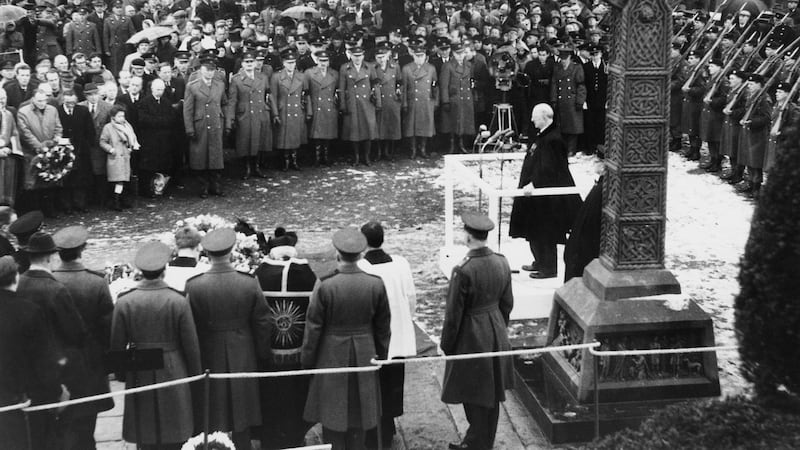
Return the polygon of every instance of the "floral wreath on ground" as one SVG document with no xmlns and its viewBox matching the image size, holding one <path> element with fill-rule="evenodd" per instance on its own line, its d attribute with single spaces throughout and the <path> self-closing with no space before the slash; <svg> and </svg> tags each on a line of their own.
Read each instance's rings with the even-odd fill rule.
<svg viewBox="0 0 800 450">
<path fill-rule="evenodd" d="M 191 226 L 197 229 L 202 236 L 213 230 L 223 228 L 231 228 L 236 229 L 236 242 L 231 253 L 231 262 L 237 270 L 252 274 L 261 263 L 265 255 L 259 244 L 257 234 L 246 234 L 241 231 L 238 225 L 217 215 L 204 214 L 183 219 L 176 222 L 173 231 L 158 234 L 155 238 L 171 247 L 175 247 L 174 232 L 186 226 Z M 119 294 L 135 287 L 139 273 L 128 263 L 107 263 L 105 268 L 106 278 L 114 300 Z M 202 253 L 199 260 L 208 264 L 208 257 Z"/>
<path fill-rule="evenodd" d="M 53 183 L 59 181 L 67 175 L 72 169 L 76 158 L 73 147 L 68 139 L 62 139 L 57 143 L 50 141 L 45 141 L 42 148 L 33 159 L 33 165 L 37 172 L 37 177 L 43 181 L 49 183 Z"/>
<path fill-rule="evenodd" d="M 208 435 L 208 450 L 235 450 L 234 444 L 226 433 L 221 432 L 213 432 Z M 181 450 L 204 450 L 204 433 L 200 433 L 200 434 L 189 439 L 181 448 Z"/>
</svg>

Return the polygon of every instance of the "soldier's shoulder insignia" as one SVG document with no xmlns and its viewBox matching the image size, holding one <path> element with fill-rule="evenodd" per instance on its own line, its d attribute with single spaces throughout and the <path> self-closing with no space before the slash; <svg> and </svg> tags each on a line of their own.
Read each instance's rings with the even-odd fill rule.
<svg viewBox="0 0 800 450">
<path fill-rule="evenodd" d="M 338 269 L 334 269 L 334 270 L 324 275 L 319 278 L 320 281 L 324 281 L 331 278 L 339 273 Z"/>
<path fill-rule="evenodd" d="M 467 256 L 466 256 L 457 264 L 456 264 L 455 268 L 461 268 L 465 266 L 471 259 L 471 257 Z"/>
</svg>

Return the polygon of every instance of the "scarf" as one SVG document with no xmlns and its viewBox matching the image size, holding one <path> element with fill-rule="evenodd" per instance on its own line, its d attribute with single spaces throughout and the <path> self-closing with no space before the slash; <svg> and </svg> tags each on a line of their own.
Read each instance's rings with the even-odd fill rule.
<svg viewBox="0 0 800 450">
<path fill-rule="evenodd" d="M 120 124 L 112 121 L 111 123 L 113 127 L 118 134 L 124 142 L 128 147 L 134 150 L 138 150 L 140 147 L 138 140 L 134 131 L 131 125 L 126 121 L 124 123 Z"/>
</svg>

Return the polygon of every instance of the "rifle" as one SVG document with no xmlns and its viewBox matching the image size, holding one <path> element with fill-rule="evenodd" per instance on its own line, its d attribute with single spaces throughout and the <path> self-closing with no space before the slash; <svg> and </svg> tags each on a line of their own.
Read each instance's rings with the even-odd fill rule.
<svg viewBox="0 0 800 450">
<path fill-rule="evenodd" d="M 793 84 L 791 89 L 784 101 L 778 104 L 778 115 L 773 123 L 770 133 L 770 136 L 776 136 L 780 133 L 783 117 L 785 110 L 791 102 L 791 100 L 800 90 L 800 76 Z M 792 66 L 789 73 L 789 79 L 800 67 L 800 59 L 798 59 Z"/>
<path fill-rule="evenodd" d="M 773 26 L 764 38 L 760 40 L 757 46 L 754 51 L 749 54 L 742 65 L 741 70 L 745 70 L 755 56 L 760 53 L 763 48 L 769 40 L 769 39 L 777 28 L 779 26 L 788 18 L 788 12 L 778 23 Z"/>
<path fill-rule="evenodd" d="M 725 77 L 728 75 L 733 68 L 733 65 L 738 57 L 743 48 L 739 46 L 733 56 L 718 73 L 710 82 L 711 86 L 706 94 L 703 99 L 706 103 L 710 101 L 716 93 Z"/>
<path fill-rule="evenodd" d="M 673 39 L 676 37 L 681 35 L 688 29 L 689 25 L 693 24 L 696 19 L 698 18 L 699 14 L 699 12 L 693 16 L 691 20 L 687 21 L 678 32 L 674 33 L 673 38 Z"/>
<path fill-rule="evenodd" d="M 733 47 L 739 49 L 741 49 L 743 43 L 757 22 L 762 16 L 766 10 L 759 13 L 755 20 L 750 21 L 750 22 L 734 44 Z M 739 11 L 743 10 L 746 5 L 745 3 Z"/>
<path fill-rule="evenodd" d="M 765 95 L 775 82 L 779 79 L 780 71 L 776 70 L 774 74 L 765 82 L 763 87 L 755 94 L 755 99 L 747 109 L 741 120 L 742 125 L 744 129 L 749 129 L 750 119 L 762 96 Z"/>
<path fill-rule="evenodd" d="M 689 46 L 681 55 L 683 57 L 696 48 L 702 40 L 703 36 L 710 27 L 714 25 L 714 21 L 713 18 L 720 14 L 721 8 L 726 4 L 728 0 L 725 0 L 719 4 L 713 13 L 709 17 L 706 23 L 699 33 L 695 36 Z M 696 14 L 695 18 L 698 16 Z"/>
<path fill-rule="evenodd" d="M 718 37 L 710 49 L 705 53 L 700 61 L 694 68 L 691 74 L 687 79 L 681 89 L 686 90 L 690 88 L 698 76 L 702 71 L 707 63 L 709 62 L 717 48 L 720 44 L 723 36 L 728 30 L 728 28 L 718 35 Z"/>
</svg>

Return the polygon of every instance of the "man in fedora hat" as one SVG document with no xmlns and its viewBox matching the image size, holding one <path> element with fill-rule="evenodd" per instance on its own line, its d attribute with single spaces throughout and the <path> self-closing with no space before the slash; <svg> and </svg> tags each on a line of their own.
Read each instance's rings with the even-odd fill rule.
<svg viewBox="0 0 800 450">
<path fill-rule="evenodd" d="M 84 322 L 72 299 L 69 290 L 55 278 L 51 269 L 52 257 L 58 250 L 51 234 L 39 231 L 31 236 L 23 250 L 27 253 L 30 260 L 30 268 L 20 276 L 17 293 L 29 299 L 41 308 L 55 340 L 54 344 L 57 361 L 64 361 L 59 381 L 64 384 L 73 397 L 88 396 L 87 373 L 85 369 L 85 355 L 88 333 Z M 61 440 L 70 433 L 70 426 L 81 406 L 69 407 L 60 415 L 56 432 Z"/>
<path fill-rule="evenodd" d="M 509 264 L 504 256 L 495 253 L 485 245 L 489 233 L 495 225 L 487 216 L 475 213 L 463 213 L 462 218 L 468 252 L 465 258 L 453 269 L 448 290 L 445 314 L 440 346 L 443 352 L 448 355 L 511 350 L 506 330 L 513 305 L 513 297 Z M 512 361 L 508 358 L 484 358 L 486 359 L 446 361 L 441 400 L 449 404 L 462 403 L 470 426 L 461 442 L 448 444 L 450 449 L 492 449 L 495 436 L 500 403 L 505 400 L 505 390 L 513 387 Z"/>
<path fill-rule="evenodd" d="M 258 359 L 268 359 L 271 355 L 270 337 L 271 329 L 269 309 L 257 281 L 249 274 L 237 271 L 230 262 L 230 254 L 236 242 L 236 234 L 231 227 L 209 232 L 200 242 L 211 260 L 211 267 L 204 273 L 188 279 L 186 283 L 186 294 L 191 307 L 197 328 L 203 367 L 213 372 L 251 372 L 257 370 Z M 235 380 L 213 380 L 210 385 L 209 408 L 211 429 L 233 432 L 233 440 L 236 448 L 250 448 L 250 427 L 261 425 L 260 397 L 258 381 L 254 379 Z M 196 402 L 196 412 L 202 411 L 204 404 Z"/>
<path fill-rule="evenodd" d="M 30 263 L 28 255 L 22 248 L 27 245 L 28 241 L 32 235 L 40 229 L 44 220 L 44 214 L 40 211 L 36 210 L 24 214 L 11 223 L 8 228 L 8 232 L 15 236 L 20 247 L 14 252 L 13 256 L 18 266 L 19 273 L 21 274 L 28 270 Z"/>
<path fill-rule="evenodd" d="M 103 273 L 87 269 L 82 263 L 82 254 L 88 240 L 88 230 L 82 226 L 71 226 L 62 229 L 54 234 L 53 239 L 59 249 L 59 255 L 61 262 L 53 271 L 54 278 L 65 286 L 87 328 L 88 333 L 85 357 L 87 376 L 83 385 L 84 390 L 73 392 L 74 396 L 89 396 L 109 392 L 109 383 L 102 356 L 109 350 L 111 319 L 114 307 L 110 292 Z M 94 432 L 98 413 L 113 408 L 114 403 L 110 398 L 99 401 L 70 407 L 72 419 L 63 438 L 67 449 L 95 448 Z"/>
<path fill-rule="evenodd" d="M 328 368 L 354 366 L 368 366 L 371 358 L 386 359 L 390 337 L 390 310 L 384 282 L 377 276 L 368 274 L 358 267 L 357 263 L 367 246 L 366 237 L 356 228 L 345 228 L 335 233 L 332 242 L 338 254 L 338 267 L 333 273 L 320 279 L 312 294 L 307 314 L 301 361 L 304 368 Z M 305 421 L 323 424 L 323 440 L 333 444 L 333 450 L 364 448 L 365 430 L 378 426 L 378 380 L 375 371 L 346 374 L 315 375 L 312 380 L 304 414 Z"/>
</svg>

